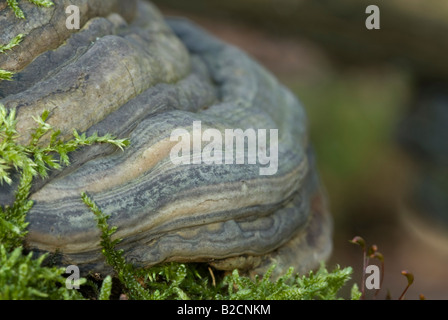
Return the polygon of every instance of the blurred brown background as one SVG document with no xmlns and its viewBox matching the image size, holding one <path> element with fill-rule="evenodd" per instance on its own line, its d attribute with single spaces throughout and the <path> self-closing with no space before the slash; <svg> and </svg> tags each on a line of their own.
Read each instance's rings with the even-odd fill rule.
<svg viewBox="0 0 448 320">
<path fill-rule="evenodd" d="M 308 113 L 312 143 L 316 151 L 319 170 L 330 200 L 331 210 L 335 221 L 334 252 L 328 264 L 330 269 L 337 265 L 354 267 L 353 279 L 344 294 L 348 297 L 348 292 L 354 281 L 360 285 L 362 262 L 361 249 L 347 241 L 357 235 L 362 236 L 369 245 L 376 244 L 385 257 L 385 272 L 383 285 L 379 298 L 384 298 L 388 289 L 393 299 L 397 299 L 408 283 L 400 273 L 406 269 L 414 274 L 416 280 L 406 295 L 406 299 L 418 299 L 421 293 L 428 299 L 448 299 L 448 232 L 445 226 L 448 220 L 447 201 L 448 190 L 445 175 L 448 165 L 444 153 L 448 147 L 448 122 L 441 121 L 448 115 L 448 102 L 444 101 L 448 80 L 448 63 L 446 58 L 448 51 L 448 3 L 437 0 L 378 1 L 338 0 L 153 0 L 165 15 L 186 17 L 200 25 L 216 36 L 245 50 L 273 73 L 298 96 Z M 376 4 L 380 9 L 380 30 L 366 30 L 366 6 Z M 423 183 L 429 172 L 438 180 Z"/>
</svg>

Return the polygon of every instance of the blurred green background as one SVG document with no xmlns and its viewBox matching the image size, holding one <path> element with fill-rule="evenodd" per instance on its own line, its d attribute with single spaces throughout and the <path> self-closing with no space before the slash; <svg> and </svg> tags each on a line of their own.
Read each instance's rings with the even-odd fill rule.
<svg viewBox="0 0 448 320">
<path fill-rule="evenodd" d="M 448 45 L 446 40 L 448 5 L 439 1 L 391 1 L 386 4 L 379 1 L 341 0 L 278 0 L 250 0 L 206 1 L 158 0 L 154 2 L 164 14 L 187 17 L 222 39 L 243 49 L 278 77 L 280 81 L 292 90 L 303 104 L 309 117 L 310 137 L 317 155 L 318 168 L 329 199 L 330 207 L 334 220 L 334 251 L 328 265 L 354 266 L 353 282 L 360 284 L 362 263 L 362 250 L 347 241 L 357 235 L 362 236 L 370 244 L 376 244 L 385 257 L 385 278 L 379 298 L 384 298 L 388 289 L 393 299 L 397 299 L 407 284 L 406 279 L 399 273 L 406 269 L 414 274 L 415 282 L 406 295 L 406 299 L 419 299 L 420 293 L 429 299 L 448 299 L 448 247 L 444 232 L 438 232 L 434 224 L 417 222 L 408 213 L 414 210 L 407 202 L 416 183 L 417 162 L 397 142 L 397 131 L 415 97 L 415 78 L 448 78 L 448 64 L 445 60 Z M 363 24 L 366 18 L 365 7 L 376 2 L 381 11 L 381 30 L 368 31 Z"/>
</svg>

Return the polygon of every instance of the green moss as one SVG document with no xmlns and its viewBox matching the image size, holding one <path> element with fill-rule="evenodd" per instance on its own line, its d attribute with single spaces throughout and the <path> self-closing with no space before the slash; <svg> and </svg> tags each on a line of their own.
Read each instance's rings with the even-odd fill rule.
<svg viewBox="0 0 448 320">
<path fill-rule="evenodd" d="M 25 19 L 24 13 L 23 12 L 20 8 L 17 1 L 15 0 L 7 0 L 7 5 L 12 9 L 15 14 L 17 18 L 21 19 Z"/>
<path fill-rule="evenodd" d="M 19 45 L 19 43 L 23 40 L 24 36 L 23 34 L 19 34 L 11 40 L 8 44 L 4 45 L 0 45 L 0 54 L 4 53 L 9 50 L 10 50 Z M 0 81 L 3 80 L 12 80 L 12 76 L 15 74 L 13 72 L 0 69 Z"/>
<path fill-rule="evenodd" d="M 2 244 L 0 247 L 0 300 L 12 300 L 47 299 L 53 300 L 58 299 L 70 300 L 83 298 L 78 291 L 66 289 L 65 284 L 66 279 L 62 276 L 65 268 L 47 267 L 42 266 L 42 262 L 46 258 L 46 254 L 36 259 L 33 259 L 33 254 L 24 255 L 22 247 L 18 247 L 9 253 Z"/>
<path fill-rule="evenodd" d="M 11 81 L 12 79 L 12 75 L 13 77 L 14 73 L 10 71 L 0 69 L 0 81 L 2 80 L 6 80 Z"/>
<path fill-rule="evenodd" d="M 18 19 L 25 19 L 25 16 L 23 12 L 20 8 L 18 4 L 17 0 L 6 0 L 8 6 L 12 9 Z M 29 2 L 41 7 L 49 7 L 54 5 L 55 4 L 51 1 L 47 0 L 28 0 Z"/>
<path fill-rule="evenodd" d="M 301 276 L 294 273 L 292 268 L 275 282 L 271 281 L 270 276 L 275 267 L 273 265 L 262 278 L 256 277 L 255 280 L 245 277 L 241 277 L 235 269 L 232 274 L 223 280 L 227 284 L 228 292 L 223 298 L 233 300 L 332 300 L 339 299 L 338 293 L 341 288 L 350 278 L 352 271 L 350 267 L 342 269 L 336 267 L 332 272 L 328 272 L 323 264 L 320 269 L 316 272 L 311 271 L 308 275 Z"/>
<path fill-rule="evenodd" d="M 41 265 L 47 254 L 35 259 L 32 253 L 25 255 L 22 243 L 27 231 L 26 215 L 34 203 L 28 199 L 33 178 L 37 176 L 46 177 L 49 169 L 58 169 L 69 163 L 67 154 L 82 146 L 98 143 L 109 143 L 123 149 L 130 141 L 125 140 L 117 140 L 109 135 L 100 137 L 95 134 L 91 136 L 80 135 L 74 130 L 74 138 L 65 142 L 59 139 L 59 131 L 55 130 L 45 122 L 49 114 L 46 110 L 41 117 L 35 118 L 36 128 L 32 133 L 32 139 L 26 146 L 17 142 L 18 134 L 16 130 L 16 113 L 14 109 L 8 110 L 0 103 L 0 183 L 12 184 L 12 173 L 17 172 L 20 177 L 20 182 L 15 194 L 15 200 L 12 205 L 0 206 L 0 299 L 78 299 L 83 297 L 76 291 L 65 288 L 64 268 L 48 267 Z M 41 138 L 48 133 L 52 139 L 46 144 L 41 143 Z M 104 297 L 107 291 L 106 286 L 102 292 Z"/>
<path fill-rule="evenodd" d="M 8 44 L 4 45 L 0 45 L 0 54 L 12 49 L 17 46 L 18 46 L 21 41 L 23 40 L 24 36 L 24 34 L 19 34 L 11 40 Z"/>
<path fill-rule="evenodd" d="M 112 277 L 109 275 L 103 280 L 101 290 L 98 296 L 98 300 L 109 300 L 110 298 L 112 287 Z"/>
<path fill-rule="evenodd" d="M 133 299 L 139 300 L 144 299 L 146 300 L 151 299 L 151 295 L 142 287 L 135 277 L 132 265 L 127 264 L 123 256 L 123 251 L 119 250 L 115 250 L 115 245 L 119 243 L 121 239 L 112 240 L 111 237 L 116 231 L 116 227 L 109 228 L 107 221 L 110 216 L 105 215 L 87 195 L 88 194 L 82 193 L 82 199 L 95 215 L 98 227 L 102 231 L 101 240 L 101 245 L 103 249 L 103 253 L 106 259 L 106 262 L 114 268 L 121 283 L 123 283 L 129 296 Z"/>
<path fill-rule="evenodd" d="M 4 51 L 10 50 L 16 46 L 21 42 L 24 37 L 24 34 L 19 34 L 11 40 L 8 44 L 4 45 L 0 45 L 0 54 L 6 52 Z M 25 16 L 23 12 L 20 8 L 18 4 L 17 0 L 6 0 L 7 5 L 12 9 L 16 17 L 20 19 L 25 19 Z M 50 7 L 54 5 L 53 1 L 47 0 L 27 0 L 30 2 L 40 7 Z M 14 72 L 0 69 L 0 81 L 5 80 L 11 81 L 14 74 Z"/>
</svg>

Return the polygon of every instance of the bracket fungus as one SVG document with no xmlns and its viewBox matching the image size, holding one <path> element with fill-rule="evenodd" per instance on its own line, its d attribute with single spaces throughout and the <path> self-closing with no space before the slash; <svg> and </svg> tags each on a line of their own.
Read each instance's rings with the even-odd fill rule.
<svg viewBox="0 0 448 320">
<path fill-rule="evenodd" d="M 24 142 L 30 139 L 29 128 L 34 125 L 32 118 L 50 109 L 49 123 L 61 131 L 61 136 L 68 138 L 73 131 L 103 134 L 110 133 L 130 140 L 130 145 L 123 152 L 105 144 L 86 147 L 70 155 L 71 166 L 51 173 L 48 179 L 34 181 L 31 194 L 34 204 L 27 217 L 29 224 L 26 245 L 33 250 L 58 253 L 61 265 L 77 264 L 83 271 L 109 272 L 100 248 L 100 234 L 93 215 L 81 199 L 81 192 L 87 192 L 102 211 L 111 216 L 108 224 L 119 227 L 114 236 L 124 239 L 119 245 L 128 261 L 141 268 L 168 261 L 207 262 L 222 270 L 240 269 L 259 274 L 275 262 L 279 273 L 292 266 L 301 273 L 318 266 L 331 252 L 332 223 L 315 167 L 307 133 L 307 121 L 303 108 L 294 95 L 277 81 L 275 77 L 242 51 L 215 38 L 189 21 L 178 18 L 165 19 L 150 2 L 142 1 L 94 0 L 69 2 L 80 7 L 81 26 L 80 30 L 68 30 L 65 25 L 67 0 L 56 0 L 53 7 L 41 11 L 24 2 L 23 7 L 27 20 L 19 22 L 11 11 L 0 19 L 0 43 L 7 43 L 18 31 L 25 34 L 24 41 L 7 55 L 0 55 L 0 68 L 17 72 L 13 81 L 0 81 L 0 102 L 8 108 L 17 108 L 19 138 Z M 273 174 L 259 175 L 264 163 L 173 162 L 169 154 L 177 142 L 170 138 L 173 131 L 179 128 L 192 134 L 194 121 L 201 121 L 201 130 L 213 129 L 224 134 L 226 129 L 277 130 L 277 171 Z M 0 187 L 1 204 L 13 201 L 14 185 Z M 208 144 L 202 136 L 202 148 Z"/>
</svg>

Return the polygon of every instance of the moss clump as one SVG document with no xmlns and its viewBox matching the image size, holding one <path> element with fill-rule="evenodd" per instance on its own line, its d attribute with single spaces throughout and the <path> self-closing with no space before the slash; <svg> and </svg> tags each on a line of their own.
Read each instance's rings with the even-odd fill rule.
<svg viewBox="0 0 448 320">
<path fill-rule="evenodd" d="M 47 254 L 33 260 L 33 253 L 25 254 L 22 244 L 27 231 L 26 215 L 34 203 L 28 199 L 33 178 L 38 175 L 45 178 L 49 169 L 59 169 L 64 165 L 69 165 L 68 154 L 82 146 L 98 143 L 109 143 L 121 148 L 125 147 L 130 142 L 126 140 L 118 140 L 109 135 L 100 137 L 95 134 L 86 138 L 86 134 L 80 135 L 75 131 L 73 139 L 65 142 L 59 139 L 59 132 L 46 123 L 49 114 L 47 110 L 41 116 L 34 119 L 37 125 L 33 132 L 31 141 L 26 145 L 22 145 L 17 142 L 18 134 L 16 130 L 16 110 L 8 110 L 0 103 L 0 183 L 12 184 L 12 172 L 17 172 L 20 178 L 20 182 L 15 194 L 15 202 L 11 205 L 0 206 L 0 299 L 62 299 L 83 298 L 80 294 L 73 290 L 69 290 L 65 287 L 64 268 L 46 267 L 42 264 Z M 47 134 L 51 135 L 50 141 L 42 146 L 41 138 Z"/>
<path fill-rule="evenodd" d="M 78 291 L 66 289 L 65 284 L 66 279 L 62 276 L 65 272 L 65 268 L 49 267 L 42 266 L 43 261 L 47 255 L 43 255 L 37 259 L 33 259 L 33 253 L 25 255 L 22 247 L 18 247 L 9 253 L 3 244 L 0 247 L 0 300 L 17 300 L 46 299 L 57 300 L 62 299 L 66 300 L 83 299 L 82 295 Z"/>
<path fill-rule="evenodd" d="M 18 4 L 17 0 L 6 0 L 8 6 L 12 9 L 15 14 L 16 17 L 20 19 L 25 19 L 25 16 L 23 12 L 20 8 Z M 40 7 L 50 7 L 54 5 L 53 1 L 47 0 L 27 0 L 30 2 Z"/>
</svg>

